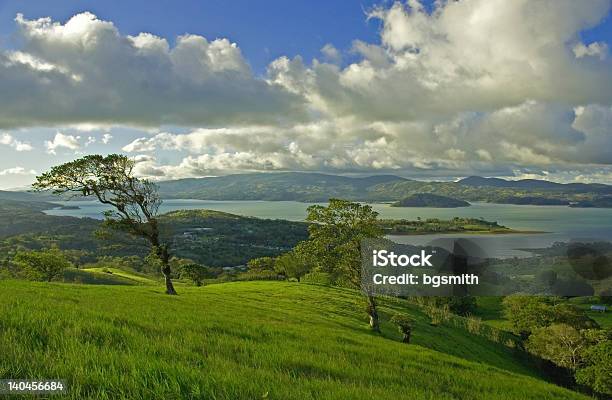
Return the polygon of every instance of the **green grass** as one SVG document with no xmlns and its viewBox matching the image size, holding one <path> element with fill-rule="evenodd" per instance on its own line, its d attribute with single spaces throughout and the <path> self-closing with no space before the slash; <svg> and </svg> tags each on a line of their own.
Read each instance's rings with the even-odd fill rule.
<svg viewBox="0 0 612 400">
<path fill-rule="evenodd" d="M 130 272 L 117 268 L 96 267 L 94 268 L 86 268 L 82 270 L 84 271 L 102 274 L 111 275 L 114 277 L 118 277 L 126 279 L 133 282 L 137 284 L 143 284 L 154 285 L 158 283 L 150 277 L 143 274 L 139 274 L 134 272 Z"/>
<path fill-rule="evenodd" d="M 602 328 L 607 329 L 612 329 L 612 312 L 609 306 L 606 312 L 590 311 L 590 304 L 585 304 L 583 305 L 578 305 L 578 307 L 584 310 L 585 314 L 597 322 Z"/>
<path fill-rule="evenodd" d="M 505 318 L 503 314 L 503 307 L 502 303 L 503 297 L 493 296 L 484 296 L 480 297 L 477 297 L 477 307 L 475 312 L 475 316 L 480 317 L 483 321 L 492 326 L 499 329 L 506 330 L 510 330 L 510 323 Z"/>
<path fill-rule="evenodd" d="M 137 285 L 142 283 L 135 280 L 113 274 L 106 273 L 101 271 L 102 267 L 98 270 L 90 269 L 86 269 L 68 268 L 62 272 L 62 281 L 66 282 L 90 284 L 95 285 Z"/>
<path fill-rule="evenodd" d="M 165 296 L 159 286 L 120 286 L 49 284 L 18 281 L 0 281 L 0 378 L 60 378 L 68 381 L 70 399 L 462 399 L 581 399 L 586 397 L 543 381 L 535 370 L 508 348 L 450 326 L 432 327 L 425 316 L 414 307 L 400 300 L 387 302 L 381 309 L 385 321 L 382 336 L 371 333 L 366 325 L 359 296 L 352 291 L 321 286 L 282 282 L 243 282 L 212 285 L 200 288 L 183 286 L 178 297 Z M 412 345 L 400 344 L 395 328 L 386 321 L 391 313 L 400 310 L 409 313 L 415 320 Z"/>
</svg>

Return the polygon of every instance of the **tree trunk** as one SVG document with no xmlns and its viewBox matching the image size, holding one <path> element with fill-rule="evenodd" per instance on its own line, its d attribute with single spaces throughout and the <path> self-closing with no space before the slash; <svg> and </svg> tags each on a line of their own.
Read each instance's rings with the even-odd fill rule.
<svg viewBox="0 0 612 400">
<path fill-rule="evenodd" d="M 410 343 L 411 331 L 412 330 L 404 330 L 403 333 L 403 337 L 402 342 L 407 344 Z"/>
<path fill-rule="evenodd" d="M 170 257 L 168 250 L 167 245 L 156 246 L 158 255 L 162 263 L 162 267 L 161 271 L 164 276 L 165 280 L 166 290 L 166 294 L 171 295 L 178 295 L 173 285 L 171 278 L 171 269 L 169 261 Z"/>
<path fill-rule="evenodd" d="M 367 297 L 367 312 L 369 316 L 369 324 L 372 330 L 376 332 L 380 332 L 379 319 L 375 300 L 373 296 L 369 295 Z"/>
<path fill-rule="evenodd" d="M 170 275 L 170 270 L 169 266 L 166 270 L 165 266 L 162 270 L 165 279 L 166 291 L 165 293 L 169 295 L 177 295 L 177 293 L 174 288 Z"/>
</svg>

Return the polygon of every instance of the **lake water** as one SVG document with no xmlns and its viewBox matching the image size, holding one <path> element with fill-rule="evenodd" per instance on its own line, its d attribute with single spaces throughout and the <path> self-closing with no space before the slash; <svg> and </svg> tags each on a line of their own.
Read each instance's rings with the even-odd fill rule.
<svg viewBox="0 0 612 400">
<path fill-rule="evenodd" d="M 484 203 L 473 203 L 471 207 L 455 208 L 398 208 L 385 204 L 373 204 L 372 207 L 379 212 L 381 218 L 405 219 L 428 218 L 450 219 L 454 217 L 468 217 L 483 218 L 517 230 L 545 231 L 550 233 L 536 234 L 477 235 L 445 234 L 410 236 L 390 236 L 395 242 L 419 245 L 425 245 L 437 240 L 455 238 L 466 238 L 475 242 L 491 256 L 500 257 L 525 256 L 530 254 L 516 249 L 546 247 L 557 241 L 584 240 L 612 240 L 612 209 L 578 208 L 571 208 L 564 206 L 550 206 L 508 205 Z M 304 220 L 308 203 L 285 201 L 217 201 L 170 199 L 163 202 L 160 211 L 165 212 L 182 209 L 209 209 L 247 216 L 298 221 Z M 95 201 L 79 201 L 61 202 L 57 204 L 80 207 L 74 210 L 64 210 L 56 209 L 45 211 L 50 215 L 85 217 L 103 219 L 102 212 L 109 208 Z"/>
</svg>

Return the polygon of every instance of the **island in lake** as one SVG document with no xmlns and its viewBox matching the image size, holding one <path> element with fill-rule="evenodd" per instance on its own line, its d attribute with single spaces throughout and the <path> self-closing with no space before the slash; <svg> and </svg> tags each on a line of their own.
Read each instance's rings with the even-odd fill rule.
<svg viewBox="0 0 612 400">
<path fill-rule="evenodd" d="M 391 207 L 422 207 L 443 208 L 447 208 L 468 207 L 471 205 L 466 201 L 445 196 L 428 193 L 416 193 L 402 199 L 392 204 Z"/>
<path fill-rule="evenodd" d="M 57 209 L 62 210 L 79 210 L 80 208 L 79 206 L 71 205 L 62 205 L 57 208 Z"/>
<path fill-rule="evenodd" d="M 434 218 L 412 220 L 402 219 L 383 219 L 379 221 L 380 225 L 386 234 L 391 235 L 420 235 L 436 233 L 459 233 L 482 234 L 501 234 L 524 233 L 545 233 L 538 231 L 523 231 L 515 230 L 499 224 L 495 221 L 488 221 L 476 218 L 462 218 L 456 217 L 450 220 L 445 220 Z"/>
</svg>

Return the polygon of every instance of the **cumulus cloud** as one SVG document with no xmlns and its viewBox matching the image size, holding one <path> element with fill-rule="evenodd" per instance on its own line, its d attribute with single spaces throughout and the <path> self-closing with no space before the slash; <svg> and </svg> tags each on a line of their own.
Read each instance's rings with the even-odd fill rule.
<svg viewBox="0 0 612 400">
<path fill-rule="evenodd" d="M 78 150 L 82 147 L 79 142 L 80 137 L 78 136 L 67 135 L 57 131 L 52 141 L 45 141 L 45 146 L 48 153 L 52 154 L 56 154 L 56 149 L 63 148 L 71 150 Z M 90 143 L 88 140 L 88 144 Z"/>
<path fill-rule="evenodd" d="M 382 21 L 381 43 L 377 45 L 356 42 L 353 47 L 365 58 L 342 69 L 326 64 L 316 63 L 307 69 L 298 59 L 272 63 L 272 80 L 295 91 L 297 80 L 301 81 L 304 94 L 310 99 L 316 99 L 321 111 L 331 115 L 350 115 L 369 120 L 441 119 L 469 110 L 487 112 L 529 101 L 581 104 L 599 102 L 609 104 L 612 99 L 612 66 L 609 61 L 593 62 L 584 58 L 578 58 L 570 51 L 573 46 L 580 46 L 578 32 L 598 23 L 609 11 L 609 0 L 597 0 L 587 3 L 566 0 L 530 1 L 477 0 L 462 2 L 443 2 L 431 15 L 415 0 L 407 5 L 397 2 L 389 8 L 375 8 L 369 16 Z M 592 53 L 595 45 L 589 45 Z"/>
<path fill-rule="evenodd" d="M 254 77 L 238 46 L 225 39 L 210 41 L 197 35 L 181 35 L 172 47 L 167 40 L 147 33 L 124 37 L 113 24 L 84 12 L 62 24 L 49 19 L 29 20 L 17 17 L 22 48 L 0 54 L 0 82 L 12 82 L 7 91 L 0 91 L 0 126 L 29 124 L 146 125 L 159 128 L 123 146 L 122 151 L 138 155 L 138 169 L 143 175 L 163 179 L 247 171 L 295 170 L 342 172 L 393 172 L 411 176 L 448 177 L 472 174 L 532 176 L 612 180 L 612 130 L 612 64 L 606 42 L 582 42 L 580 32 L 598 25 L 610 12 L 610 0 L 579 2 L 572 0 L 479 0 L 435 3 L 433 12 L 414 0 L 372 8 L 367 17 L 381 21 L 380 41 L 372 43 L 355 40 L 350 49 L 354 63 L 342 63 L 341 54 L 331 42 L 321 49 L 322 61 L 280 57 L 270 63 L 264 77 Z M 180 161 L 170 165 L 155 158 L 158 151 L 177 152 Z M 78 136 L 69 148 L 57 136 L 46 148 L 78 149 Z M 107 144 L 112 137 L 109 132 L 97 140 Z M 175 125 L 189 126 L 179 132 Z"/>
<path fill-rule="evenodd" d="M 339 172 L 394 172 L 412 176 L 457 176 L 479 173 L 513 174 L 518 166 L 548 168 L 565 164 L 569 166 L 612 163 L 609 150 L 612 145 L 611 127 L 612 108 L 600 106 L 572 108 L 529 101 L 514 107 L 508 107 L 489 113 L 463 112 L 451 120 L 435 123 L 430 121 L 380 122 L 367 123 L 351 118 L 321 121 L 284 128 L 270 127 L 199 129 L 181 135 L 165 132 L 136 139 L 122 149 L 127 152 L 154 153 L 160 150 L 187 153 L 182 162 L 165 170 L 171 178 L 181 175 L 178 171 L 182 169 L 187 176 L 200 176 L 241 171 L 300 170 Z M 157 176 L 162 176 L 163 168 L 156 170 Z"/>
<path fill-rule="evenodd" d="M 33 148 L 29 143 L 23 142 L 16 139 L 10 134 L 5 133 L 0 135 L 0 144 L 12 147 L 14 149 L 19 152 L 26 151 L 31 151 Z"/>
<path fill-rule="evenodd" d="M 28 170 L 22 167 L 17 166 L 19 167 L 16 167 L 0 170 L 0 176 L 15 175 L 36 175 L 37 171 L 30 169 Z"/>
<path fill-rule="evenodd" d="M 321 48 L 321 52 L 326 60 L 332 63 L 336 64 L 341 62 L 342 58 L 341 54 L 337 48 L 332 44 L 328 43 Z"/>
<path fill-rule="evenodd" d="M 300 118 L 303 112 L 300 98 L 279 87 L 254 76 L 236 44 L 222 38 L 210 41 L 201 36 L 187 34 L 176 38 L 175 46 L 170 46 L 167 40 L 148 33 L 131 36 L 122 35 L 112 22 L 100 20 L 93 14 L 86 12 L 74 16 L 63 24 L 48 18 L 30 20 L 20 14 L 16 18 L 19 39 L 22 44 L 18 50 L 0 52 L 0 127 L 65 125 L 70 124 L 120 124 L 142 126 L 169 124 L 193 126 L 201 124 L 254 123 Z"/>
</svg>

